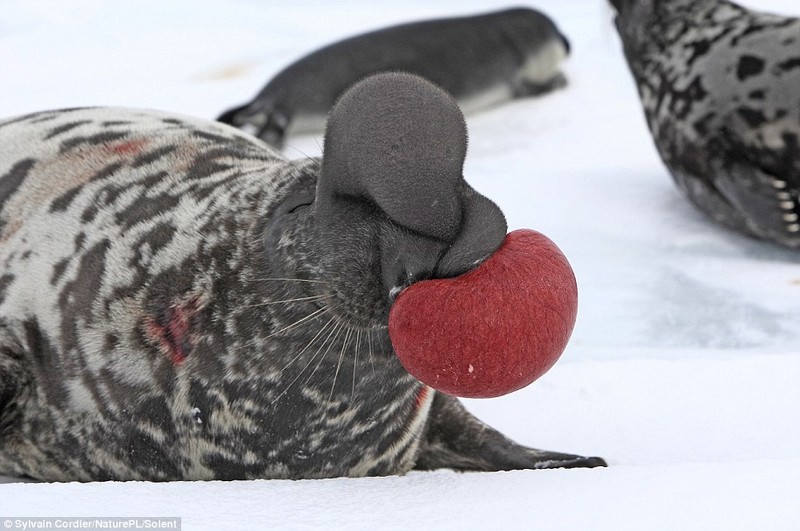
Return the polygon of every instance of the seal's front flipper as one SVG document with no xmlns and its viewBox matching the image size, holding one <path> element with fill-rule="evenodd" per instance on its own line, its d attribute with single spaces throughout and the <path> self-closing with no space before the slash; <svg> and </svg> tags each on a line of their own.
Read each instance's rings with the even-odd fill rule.
<svg viewBox="0 0 800 531">
<path fill-rule="evenodd" d="M 420 470 L 429 470 L 447 468 L 463 471 L 499 471 L 504 470 L 593 467 L 606 466 L 605 461 L 598 457 L 589 457 L 532 449 L 515 443 L 497 431 L 487 426 L 467 412 L 456 398 L 440 393 L 436 393 L 415 467 Z"/>
<path fill-rule="evenodd" d="M 568 81 L 566 77 L 563 73 L 559 73 L 552 78 L 544 81 L 520 80 L 514 87 L 514 98 L 521 98 L 539 96 L 564 88 L 568 86 Z"/>
<path fill-rule="evenodd" d="M 238 119 L 238 115 L 248 108 L 248 104 L 240 106 L 228 110 L 218 116 L 216 120 L 222 123 L 234 126 L 238 126 L 239 122 Z"/>
<path fill-rule="evenodd" d="M 287 129 L 289 125 L 289 117 L 284 113 L 277 110 L 266 108 L 257 100 L 255 102 L 227 110 L 218 117 L 217 121 L 240 129 L 246 133 L 257 137 L 279 150 L 283 148 Z"/>
<path fill-rule="evenodd" d="M 281 150 L 285 143 L 287 131 L 290 123 L 289 117 L 284 113 L 277 110 L 273 110 L 267 114 L 264 125 L 251 133 L 276 149 Z M 246 132 L 251 132 L 249 131 L 245 129 Z"/>
</svg>

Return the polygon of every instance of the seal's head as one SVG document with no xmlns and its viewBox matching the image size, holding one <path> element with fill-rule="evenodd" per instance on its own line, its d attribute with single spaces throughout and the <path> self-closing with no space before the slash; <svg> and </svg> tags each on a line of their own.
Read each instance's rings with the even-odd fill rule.
<svg viewBox="0 0 800 531">
<path fill-rule="evenodd" d="M 384 73 L 365 78 L 346 91 L 331 111 L 326 132 L 321 173 L 318 180 L 314 210 L 315 235 L 321 264 L 329 287 L 333 311 L 354 326 L 385 326 L 391 304 L 402 288 L 422 279 L 453 277 L 474 268 L 500 247 L 506 233 L 506 221 L 498 207 L 472 189 L 463 178 L 463 166 L 467 148 L 467 132 L 463 116 L 455 100 L 443 90 L 420 77 L 404 73 Z"/>
<path fill-rule="evenodd" d="M 663 53 L 673 40 L 690 29 L 690 24 L 698 24 L 717 3 L 706 0 L 608 0 L 616 12 L 615 23 L 623 43 L 626 56 L 632 69 L 636 70 L 638 64 Z"/>
</svg>

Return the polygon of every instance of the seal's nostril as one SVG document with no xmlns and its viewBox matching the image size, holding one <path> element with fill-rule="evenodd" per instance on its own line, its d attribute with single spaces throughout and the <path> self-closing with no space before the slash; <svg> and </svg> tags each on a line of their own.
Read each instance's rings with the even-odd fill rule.
<svg viewBox="0 0 800 531">
<path fill-rule="evenodd" d="M 390 302 L 394 302 L 394 301 L 402 290 L 408 286 L 394 286 L 390 289 L 389 296 Z"/>
<path fill-rule="evenodd" d="M 414 271 L 410 272 L 404 269 L 397 277 L 394 285 L 389 290 L 389 299 L 392 304 L 399 294 L 399 293 L 413 284 L 436 277 L 435 273 L 430 270 L 422 270 L 415 272 Z"/>
</svg>

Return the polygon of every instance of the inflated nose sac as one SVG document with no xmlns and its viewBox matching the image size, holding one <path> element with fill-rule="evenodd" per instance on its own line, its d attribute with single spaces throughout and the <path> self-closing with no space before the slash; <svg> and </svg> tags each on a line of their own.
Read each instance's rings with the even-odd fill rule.
<svg viewBox="0 0 800 531">
<path fill-rule="evenodd" d="M 470 188 L 463 178 L 463 167 L 467 146 L 467 132 L 463 116 L 455 100 L 440 88 L 418 76 L 404 73 L 383 73 L 366 78 L 347 90 L 331 111 L 326 132 L 322 168 L 317 191 L 317 214 L 322 223 L 348 209 L 348 201 L 365 201 L 380 211 L 391 223 L 405 231 L 384 230 L 380 243 L 382 255 L 392 257 L 391 262 L 384 261 L 384 269 L 401 268 L 407 271 L 384 272 L 385 282 L 392 285 L 396 278 L 440 277 L 454 276 L 469 270 L 490 255 L 501 245 L 506 233 L 505 218 L 497 206 Z"/>
</svg>

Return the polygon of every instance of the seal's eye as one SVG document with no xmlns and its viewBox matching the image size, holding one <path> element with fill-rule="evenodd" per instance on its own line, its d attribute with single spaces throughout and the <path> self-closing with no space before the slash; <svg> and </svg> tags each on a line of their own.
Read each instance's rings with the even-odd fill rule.
<svg viewBox="0 0 800 531">
<path fill-rule="evenodd" d="M 285 199 L 280 208 L 281 212 L 292 214 L 312 205 L 315 200 L 315 195 L 310 192 L 305 192 L 292 195 Z"/>
<path fill-rule="evenodd" d="M 310 202 L 298 204 L 292 207 L 289 211 L 289 213 L 295 213 L 300 210 L 308 207 L 312 205 L 313 201 Z"/>
</svg>

